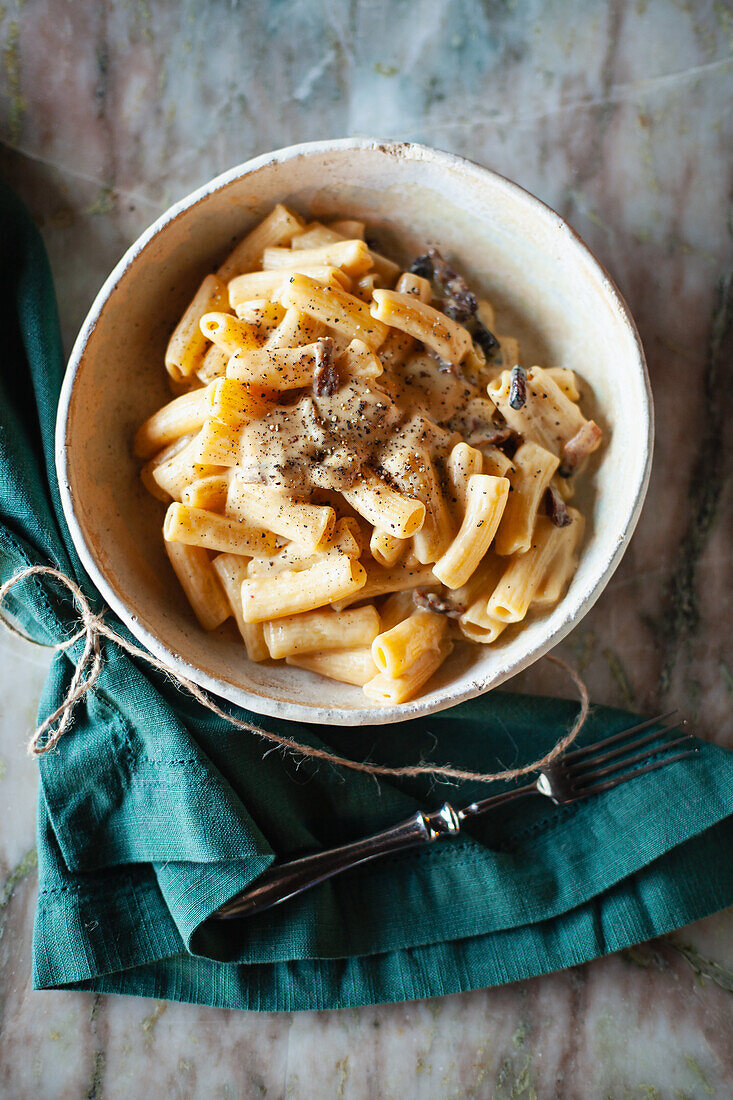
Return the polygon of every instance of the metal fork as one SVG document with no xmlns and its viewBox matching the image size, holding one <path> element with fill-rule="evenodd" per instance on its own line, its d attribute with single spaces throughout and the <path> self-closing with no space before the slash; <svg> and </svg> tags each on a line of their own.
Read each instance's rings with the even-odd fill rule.
<svg viewBox="0 0 733 1100">
<path fill-rule="evenodd" d="M 660 729 L 651 729 L 677 713 L 673 711 L 652 718 L 592 745 L 570 751 L 539 773 L 536 779 L 524 785 L 476 802 L 457 810 L 449 803 L 430 813 L 421 811 L 395 826 L 358 841 L 271 866 L 250 886 L 218 910 L 213 916 L 224 919 L 247 916 L 281 903 L 330 878 L 357 865 L 396 851 L 458 835 L 464 821 L 498 807 L 532 795 L 543 795 L 559 806 L 569 805 L 617 787 L 638 777 L 694 755 L 696 749 L 691 746 L 669 756 L 669 750 L 691 741 L 687 733 L 655 745 L 678 725 L 672 722 Z"/>
</svg>

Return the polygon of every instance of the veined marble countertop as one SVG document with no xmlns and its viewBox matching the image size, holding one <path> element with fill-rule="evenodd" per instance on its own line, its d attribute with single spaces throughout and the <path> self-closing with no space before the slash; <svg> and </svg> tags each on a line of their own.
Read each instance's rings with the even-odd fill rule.
<svg viewBox="0 0 733 1100">
<path fill-rule="evenodd" d="M 646 346 L 658 414 L 656 461 L 646 509 L 624 562 L 596 607 L 560 648 L 583 672 L 594 700 L 650 712 L 678 706 L 701 734 L 733 747 L 731 625 L 730 371 L 723 335 L 731 313 L 730 149 L 733 143 L 733 9 L 727 0 L 512 0 L 207 0 L 9 0 L 0 10 L 4 63 L 0 84 L 2 169 L 29 205 L 42 230 L 55 274 L 65 340 L 69 346 L 96 291 L 125 248 L 169 203 L 226 168 L 272 148 L 326 136 L 369 135 L 418 140 L 466 155 L 516 180 L 567 217 L 613 275 L 630 304 Z M 733 918 L 729 911 L 652 944 L 545 978 L 433 1001 L 318 1014 L 258 1015 L 123 998 L 30 991 L 30 948 L 34 893 L 35 767 L 24 752 L 48 662 L 44 653 L 0 633 L 0 1095 L 10 1098 L 225 1097 L 460 1098 L 729 1098 L 733 1093 Z M 523 690 L 558 690 L 545 671 L 534 668 L 514 682 Z"/>
</svg>

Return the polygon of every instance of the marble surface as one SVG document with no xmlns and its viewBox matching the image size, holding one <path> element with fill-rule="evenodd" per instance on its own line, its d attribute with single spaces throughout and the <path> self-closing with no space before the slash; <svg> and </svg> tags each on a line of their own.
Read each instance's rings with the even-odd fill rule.
<svg viewBox="0 0 733 1100">
<path fill-rule="evenodd" d="M 471 157 L 520 182 L 567 217 L 617 280 L 638 322 L 648 355 L 658 418 L 656 461 L 646 509 L 625 560 L 597 606 L 560 648 L 584 673 L 594 700 L 645 711 L 679 707 L 701 734 L 733 747 L 731 617 L 730 355 L 731 267 L 730 153 L 733 136 L 733 7 L 724 0 L 585 0 L 342 0 L 195 0 L 10 0 L 0 8 L 3 67 L 0 77 L 0 168 L 27 201 L 44 234 L 56 278 L 65 340 L 70 344 L 98 286 L 130 241 L 168 204 L 223 169 L 274 147 L 323 136 L 372 135 L 421 140 Z M 663 940 L 564 973 L 496 989 L 420 1003 L 323 1014 L 255 1015 L 130 999 L 30 991 L 30 941 L 34 894 L 35 765 L 23 753 L 48 663 L 44 653 L 0 634 L 0 1095 L 10 1097 L 389 1097 L 606 1098 L 729 1097 L 733 1091 L 733 914 L 720 914 Z M 540 667 L 516 679 L 522 690 L 562 690 Z"/>
</svg>

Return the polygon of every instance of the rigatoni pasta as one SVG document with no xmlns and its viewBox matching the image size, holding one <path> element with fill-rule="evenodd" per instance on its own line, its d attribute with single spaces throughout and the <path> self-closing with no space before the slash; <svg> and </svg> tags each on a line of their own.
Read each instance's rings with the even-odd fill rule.
<svg viewBox="0 0 733 1100">
<path fill-rule="evenodd" d="M 500 644 L 529 614 L 541 614 L 561 601 L 578 563 L 584 528 L 583 514 L 568 504 L 587 457 L 600 445 L 601 430 L 581 409 L 582 381 L 564 367 L 523 366 L 521 345 L 513 335 L 496 335 L 496 313 L 433 248 L 404 270 L 365 242 L 365 223 L 352 219 L 310 223 L 280 204 L 233 249 L 216 273 L 206 276 L 170 339 L 164 360 L 174 398 L 147 418 L 133 440 L 144 486 L 167 506 L 162 532 L 169 561 L 202 628 L 214 631 L 233 618 L 250 661 L 277 660 L 359 688 L 374 706 L 399 706 L 421 691 L 458 643 Z"/>
</svg>

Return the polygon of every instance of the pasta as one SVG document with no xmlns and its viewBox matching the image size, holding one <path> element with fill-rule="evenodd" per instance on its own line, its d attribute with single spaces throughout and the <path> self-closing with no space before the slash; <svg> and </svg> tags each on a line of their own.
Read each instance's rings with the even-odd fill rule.
<svg viewBox="0 0 733 1100">
<path fill-rule="evenodd" d="M 379 616 L 373 604 L 339 613 L 329 610 L 318 610 L 276 620 L 266 623 L 264 627 L 265 636 L 270 656 L 276 659 L 303 653 L 319 652 L 328 650 L 356 648 L 371 645 L 379 630 Z"/>
<path fill-rule="evenodd" d="M 372 659 L 370 646 L 355 648 L 348 648 L 309 654 L 298 654 L 286 657 L 286 663 L 314 672 L 331 679 L 363 687 L 376 677 L 377 671 Z"/>
<path fill-rule="evenodd" d="M 207 339 L 200 329 L 200 319 L 209 312 L 224 307 L 226 299 L 224 284 L 214 275 L 210 275 L 205 278 L 170 338 L 165 355 L 166 368 L 174 382 L 181 382 L 191 377 L 203 364 L 203 360 L 207 345 Z"/>
<path fill-rule="evenodd" d="M 508 474 L 511 490 L 496 536 L 495 549 L 497 554 L 507 555 L 529 551 L 538 512 L 545 493 L 559 464 L 557 456 L 532 442 L 525 442 L 518 449 L 513 457 L 513 470 Z"/>
<path fill-rule="evenodd" d="M 231 610 L 243 639 L 248 657 L 252 662 L 260 662 L 267 659 L 270 655 L 265 639 L 263 625 L 259 623 L 249 623 L 245 621 L 242 612 L 241 586 L 247 574 L 247 559 L 239 555 L 224 553 L 214 558 L 211 564 L 218 576 L 230 605 Z"/>
<path fill-rule="evenodd" d="M 372 643 L 372 657 L 379 670 L 391 677 L 398 677 L 413 666 L 426 652 L 433 651 L 439 647 L 447 631 L 448 621 L 443 615 L 429 611 L 417 610 L 387 631 L 378 635 Z"/>
<path fill-rule="evenodd" d="M 205 550 L 179 542 L 166 542 L 165 546 L 169 560 L 196 616 L 203 628 L 210 631 L 221 625 L 230 615 L 230 607 Z"/>
<path fill-rule="evenodd" d="M 373 249 L 363 221 L 309 222 L 279 203 L 202 283 L 172 334 L 164 358 L 173 398 L 146 418 L 132 442 L 145 488 L 167 506 L 162 531 L 168 559 L 200 625 L 211 632 L 233 618 L 249 661 L 283 660 L 293 666 L 361 689 L 370 706 L 399 706 L 420 692 L 458 644 L 500 645 L 529 616 L 545 613 L 561 601 L 578 565 L 585 524 L 581 512 L 568 504 L 587 459 L 601 444 L 601 430 L 581 409 L 582 381 L 567 367 L 522 366 L 520 345 L 513 335 L 497 335 L 494 306 L 475 294 L 435 248 L 416 258 L 408 272 Z"/>
<path fill-rule="evenodd" d="M 135 436 L 134 451 L 137 456 L 143 458 L 150 458 L 176 440 L 201 428 L 208 416 L 211 392 L 206 388 L 196 390 L 180 395 L 155 413 L 142 425 Z"/>
<path fill-rule="evenodd" d="M 474 474 L 469 477 L 466 492 L 466 506 L 460 530 L 444 555 L 436 562 L 433 571 L 438 580 L 451 589 L 459 588 L 467 582 L 487 552 L 497 530 L 505 508 L 510 485 L 506 478 L 497 478 L 490 475 Z"/>
<path fill-rule="evenodd" d="M 364 587 L 366 579 L 366 573 L 361 563 L 337 551 L 327 555 L 320 561 L 302 570 L 285 570 L 272 576 L 248 578 L 242 584 L 242 612 L 245 622 L 263 621 L 297 614 L 334 603 L 352 595 Z"/>
</svg>

